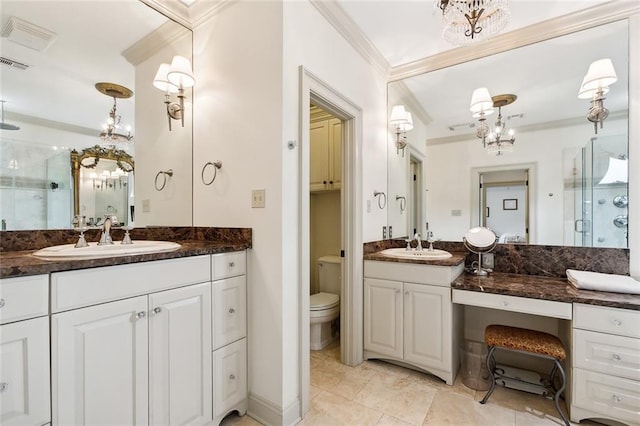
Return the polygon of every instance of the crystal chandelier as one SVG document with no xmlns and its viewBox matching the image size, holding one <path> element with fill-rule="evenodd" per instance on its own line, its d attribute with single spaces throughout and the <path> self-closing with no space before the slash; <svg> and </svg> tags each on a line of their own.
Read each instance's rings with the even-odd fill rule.
<svg viewBox="0 0 640 426">
<path fill-rule="evenodd" d="M 131 126 L 126 126 L 127 134 L 120 133 L 121 123 L 121 116 L 117 114 L 117 105 L 116 100 L 117 98 L 126 99 L 133 96 L 133 92 L 129 88 L 112 83 L 100 82 L 95 85 L 96 89 L 102 93 L 113 98 L 113 107 L 109 113 L 109 117 L 103 127 L 100 137 L 106 143 L 112 145 L 119 143 L 123 143 L 130 142 L 133 137 L 131 133 Z"/>
<path fill-rule="evenodd" d="M 518 96 L 511 94 L 504 94 L 491 97 L 486 88 L 480 88 L 473 91 L 470 109 L 474 118 L 478 118 L 479 122 L 476 132 L 476 136 L 482 140 L 484 146 L 490 154 L 494 154 L 498 156 L 508 152 L 512 152 L 515 141 L 514 130 L 512 129 L 507 130 L 506 124 L 503 120 L 501 112 L 501 107 L 514 103 Z M 492 114 L 497 106 L 498 110 L 498 117 L 492 130 L 486 122 L 486 116 Z"/>
<path fill-rule="evenodd" d="M 503 30 L 510 19 L 509 0 L 435 0 L 436 4 L 443 14 L 443 38 L 448 42 L 454 45 L 464 45 L 487 39 Z"/>
</svg>

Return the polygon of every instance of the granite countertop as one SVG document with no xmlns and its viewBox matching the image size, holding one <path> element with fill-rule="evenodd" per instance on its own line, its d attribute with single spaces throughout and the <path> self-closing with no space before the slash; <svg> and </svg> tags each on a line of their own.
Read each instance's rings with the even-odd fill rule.
<svg viewBox="0 0 640 426">
<path fill-rule="evenodd" d="M 44 260 L 31 255 L 35 250 L 14 251 L 0 252 L 0 278 L 5 278 L 49 273 L 106 266 L 111 266 L 150 261 L 212 254 L 244 250 L 252 247 L 250 242 L 240 242 L 236 243 L 228 241 L 220 242 L 197 240 L 187 240 L 185 241 L 175 241 L 182 245 L 179 249 L 168 252 L 100 258 L 77 260 Z"/>
<path fill-rule="evenodd" d="M 579 303 L 611 307 L 635 310 L 640 310 L 640 295 L 584 290 L 578 290 L 564 278 L 556 278 L 504 273 L 493 273 L 487 277 L 479 277 L 465 272 L 453 281 L 451 288 L 455 289 L 506 295 L 572 303 Z"/>
<path fill-rule="evenodd" d="M 423 264 L 441 266 L 458 266 L 464 262 L 468 253 L 452 253 L 452 257 L 445 259 L 426 259 L 422 258 L 410 259 L 400 258 L 384 255 L 379 252 L 367 254 L 364 255 L 364 260 L 370 260 L 402 263 Z"/>
</svg>

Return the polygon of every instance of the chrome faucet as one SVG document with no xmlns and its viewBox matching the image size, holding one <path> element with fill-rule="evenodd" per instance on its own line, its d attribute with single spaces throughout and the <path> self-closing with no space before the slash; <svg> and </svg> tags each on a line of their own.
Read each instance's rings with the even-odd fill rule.
<svg viewBox="0 0 640 426">
<path fill-rule="evenodd" d="M 414 238 L 417 242 L 416 250 L 418 251 L 422 251 L 423 250 L 421 237 L 419 233 L 415 233 Z"/>
<path fill-rule="evenodd" d="M 433 244 L 434 241 L 433 236 L 433 232 L 431 231 L 427 231 L 427 235 L 426 233 L 427 238 L 426 240 L 429 244 L 427 251 L 432 252 L 434 251 Z"/>
<path fill-rule="evenodd" d="M 107 245 L 114 244 L 111 237 L 110 232 L 111 227 L 118 224 L 116 217 L 111 215 L 106 215 L 103 223 L 102 232 L 98 245 Z"/>
</svg>

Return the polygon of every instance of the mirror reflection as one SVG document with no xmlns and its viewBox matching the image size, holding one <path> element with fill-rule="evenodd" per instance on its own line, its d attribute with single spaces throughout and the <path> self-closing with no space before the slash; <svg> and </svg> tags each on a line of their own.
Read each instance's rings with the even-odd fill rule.
<svg viewBox="0 0 640 426">
<path fill-rule="evenodd" d="M 1 38 L 3 68 L 1 82 L 4 111 L 0 133 L 0 213 L 4 230 L 71 228 L 74 214 L 97 218 L 116 210 L 121 223 L 131 223 L 134 201 L 133 159 L 144 146 L 154 141 L 164 141 L 165 137 L 152 134 L 157 126 L 150 123 L 153 116 L 158 123 L 166 119 L 166 106 L 163 101 L 164 94 L 152 87 L 153 74 L 161 61 L 169 61 L 176 54 L 192 57 L 191 31 L 172 21 L 140 1 L 34 2 L 3 0 L 0 22 L 3 28 L 13 28 Z M 169 136 L 183 150 L 192 143 L 191 125 Z M 73 167 L 76 158 L 90 153 L 78 168 Z M 117 26 L 103 16 L 117 16 Z M 185 164 L 190 170 L 191 158 L 180 158 Z M 95 159 L 100 159 L 93 169 L 85 168 Z M 191 217 L 190 205 L 180 205 L 189 211 L 183 217 Z M 180 191 L 191 193 L 191 188 L 181 187 Z"/>
<path fill-rule="evenodd" d="M 418 229 L 433 232 L 436 239 L 459 242 L 468 229 L 477 226 L 488 226 L 497 234 L 501 242 L 573 246 L 627 247 L 627 204 L 621 201 L 627 198 L 628 137 L 628 23 L 624 20 L 472 61 L 389 84 L 389 112 L 395 104 L 404 104 L 413 114 L 414 129 L 406 134 L 409 144 L 419 146 L 426 140 L 424 204 L 425 213 Z M 600 93 L 609 115 L 599 124 L 593 100 L 596 90 L 583 97 L 591 63 L 607 57 L 614 66 L 617 80 Z M 390 132 L 388 159 L 389 188 L 408 193 L 414 177 L 408 170 L 410 164 L 395 152 L 396 135 Z M 401 212 L 389 206 L 389 224 L 398 222 Z M 477 98 L 475 91 L 484 87 L 491 95 Z M 420 122 L 424 122 L 425 136 L 419 134 Z M 496 130 L 504 131 L 502 137 L 496 138 Z"/>
</svg>

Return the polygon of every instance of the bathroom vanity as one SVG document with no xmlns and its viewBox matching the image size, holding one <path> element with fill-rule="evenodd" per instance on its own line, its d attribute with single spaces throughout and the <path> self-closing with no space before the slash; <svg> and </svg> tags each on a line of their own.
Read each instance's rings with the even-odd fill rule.
<svg viewBox="0 0 640 426">
<path fill-rule="evenodd" d="M 379 358 L 419 368 L 435 375 L 452 385 L 458 371 L 459 359 L 459 336 L 462 336 L 463 318 L 462 307 L 453 305 L 451 299 L 451 282 L 464 271 L 464 255 L 455 255 L 449 259 L 437 260 L 406 260 L 393 258 L 389 259 L 383 255 L 367 255 L 364 264 L 364 359 Z"/>
<path fill-rule="evenodd" d="M 189 242 L 176 252 L 151 255 L 81 261 L 50 262 L 3 253 L 3 274 L 0 280 L 0 342 L 1 366 L 0 389 L 2 401 L 0 420 L 3 425 L 82 424 L 218 424 L 225 415 L 234 410 L 244 415 L 247 409 L 246 333 L 246 250 L 251 244 L 220 244 L 201 242 Z M 117 265 L 93 267 L 109 261 Z M 35 271 L 43 272 L 34 275 L 20 276 Z M 15 269 L 5 269 L 11 261 Z"/>
</svg>

